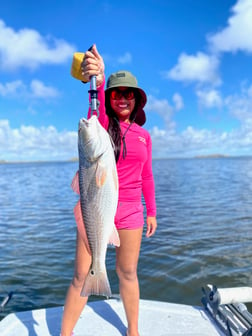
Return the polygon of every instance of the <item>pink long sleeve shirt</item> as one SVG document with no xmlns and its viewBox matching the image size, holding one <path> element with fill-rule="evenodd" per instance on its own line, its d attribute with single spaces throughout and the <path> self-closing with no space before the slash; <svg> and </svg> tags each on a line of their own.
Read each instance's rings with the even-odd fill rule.
<svg viewBox="0 0 252 336">
<path fill-rule="evenodd" d="M 147 216 L 156 216 L 155 188 L 152 167 L 152 144 L 149 132 L 134 122 L 127 131 L 125 138 L 127 153 L 124 159 L 122 153 L 123 148 L 122 143 L 119 159 L 117 163 L 117 168 L 119 183 L 119 202 L 136 202 L 141 201 L 142 192 L 144 197 L 146 206 Z M 105 80 L 102 85 L 98 88 L 98 98 L 100 103 L 99 108 L 99 121 L 106 130 L 108 129 L 109 119 L 105 110 L 105 94 L 104 90 Z M 124 134 L 129 125 L 128 123 L 120 122 L 121 132 Z M 88 110 L 88 119 L 91 115 L 91 109 Z"/>
</svg>

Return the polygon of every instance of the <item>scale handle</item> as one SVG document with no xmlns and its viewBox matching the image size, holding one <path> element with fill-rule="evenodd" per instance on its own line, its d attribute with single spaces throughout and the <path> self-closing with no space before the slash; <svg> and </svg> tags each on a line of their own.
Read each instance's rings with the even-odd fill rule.
<svg viewBox="0 0 252 336">
<path fill-rule="evenodd" d="M 91 89 L 89 90 L 91 101 L 90 105 L 91 107 L 91 115 L 93 115 L 95 111 L 98 117 L 99 116 L 98 103 L 98 94 L 96 84 L 96 77 L 95 75 L 90 77 L 90 87 Z M 93 45 L 87 50 L 92 52 Z"/>
</svg>

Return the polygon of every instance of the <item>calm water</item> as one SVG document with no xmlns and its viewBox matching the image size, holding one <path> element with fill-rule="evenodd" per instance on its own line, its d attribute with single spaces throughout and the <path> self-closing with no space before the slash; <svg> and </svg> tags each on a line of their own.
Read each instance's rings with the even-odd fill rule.
<svg viewBox="0 0 252 336">
<path fill-rule="evenodd" d="M 209 283 L 213 283 L 220 287 L 225 286 L 252 286 L 252 159 L 248 158 L 202 159 L 153 160 L 153 167 L 155 176 L 159 226 L 156 235 L 150 239 L 143 238 L 139 269 L 141 298 L 200 305 L 201 287 Z M 15 292 L 4 311 L 0 313 L 0 318 L 11 312 L 59 305 L 63 305 L 66 291 L 70 282 L 73 270 L 75 239 L 75 224 L 72 210 L 77 200 L 77 196 L 72 191 L 70 187 L 71 180 L 77 168 L 77 163 L 0 164 L 0 253 L 1 258 L 0 269 L 0 302 L 9 291 Z M 118 284 L 114 268 L 114 250 L 111 246 L 108 251 L 107 265 L 112 291 L 118 294 Z"/>
</svg>

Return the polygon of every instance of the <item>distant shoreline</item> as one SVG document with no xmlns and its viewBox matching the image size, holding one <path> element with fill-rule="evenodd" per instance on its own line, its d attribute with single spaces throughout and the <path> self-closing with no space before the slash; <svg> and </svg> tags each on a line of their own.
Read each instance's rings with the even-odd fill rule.
<svg viewBox="0 0 252 336">
<path fill-rule="evenodd" d="M 0 160 L 0 164 L 18 164 L 35 163 L 63 163 L 70 162 L 68 163 L 74 162 L 78 162 L 78 158 L 72 158 L 74 159 L 62 160 L 42 160 L 26 161 L 12 161 Z"/>
<path fill-rule="evenodd" d="M 199 155 L 193 157 L 195 158 L 227 158 L 231 157 L 231 156 L 223 154 L 211 154 L 207 155 Z"/>
<path fill-rule="evenodd" d="M 198 155 L 190 157 L 165 157 L 155 158 L 154 156 L 153 160 L 163 160 L 190 159 L 220 159 L 224 158 L 228 159 L 233 158 L 252 158 L 252 155 L 246 155 L 234 156 L 222 154 L 211 154 L 207 155 Z M 71 158 L 73 159 L 63 160 L 44 160 L 24 161 L 14 161 L 0 160 L 0 165 L 3 164 L 17 164 L 38 163 L 65 163 L 78 162 L 78 158 Z"/>
</svg>

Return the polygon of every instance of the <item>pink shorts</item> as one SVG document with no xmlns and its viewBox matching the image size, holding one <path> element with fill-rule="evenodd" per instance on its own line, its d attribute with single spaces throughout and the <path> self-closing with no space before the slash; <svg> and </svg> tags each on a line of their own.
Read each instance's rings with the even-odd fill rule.
<svg viewBox="0 0 252 336">
<path fill-rule="evenodd" d="M 131 230 L 132 229 L 137 229 L 143 227 L 144 223 L 143 209 L 143 204 L 140 202 L 123 202 L 119 201 L 116 214 L 115 217 L 115 225 L 118 230 L 123 229 Z"/>
</svg>

